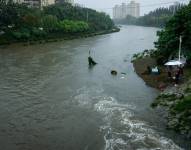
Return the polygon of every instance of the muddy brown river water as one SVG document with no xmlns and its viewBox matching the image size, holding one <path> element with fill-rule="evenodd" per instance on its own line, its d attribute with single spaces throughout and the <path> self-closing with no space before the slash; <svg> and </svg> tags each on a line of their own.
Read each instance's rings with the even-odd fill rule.
<svg viewBox="0 0 191 150">
<path fill-rule="evenodd" d="M 123 26 L 120 32 L 83 39 L 28 46 L 10 46 L 6 48 L 0 48 L 0 150 L 179 150 L 186 147 L 186 142 L 175 133 L 165 130 L 164 120 L 154 111 L 149 106 L 159 92 L 156 90 L 145 85 L 144 81 L 137 76 L 131 63 L 131 58 L 134 53 L 154 47 L 153 42 L 157 39 L 156 34 L 157 28 L 150 28 L 134 26 Z M 91 48 L 92 57 L 98 62 L 98 65 L 92 68 L 88 68 L 88 52 Z M 116 77 L 109 75 L 112 69 L 118 70 L 118 74 Z"/>
</svg>

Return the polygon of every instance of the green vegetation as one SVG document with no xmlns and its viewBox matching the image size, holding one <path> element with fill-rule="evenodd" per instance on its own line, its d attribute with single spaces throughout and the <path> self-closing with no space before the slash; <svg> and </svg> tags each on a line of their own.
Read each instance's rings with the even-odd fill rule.
<svg viewBox="0 0 191 150">
<path fill-rule="evenodd" d="M 162 31 L 158 32 L 159 39 L 158 40 L 155 44 L 156 49 L 157 47 L 158 56 L 157 54 L 157 59 L 161 59 L 163 61 L 159 61 L 162 63 L 168 60 L 170 56 L 175 55 L 173 56 L 177 56 L 178 54 L 179 42 L 179 38 L 181 34 L 183 37 L 182 49 L 185 56 L 187 57 L 188 61 L 190 61 L 191 59 L 191 35 L 191 2 L 189 5 L 184 7 L 177 12 L 169 21 L 166 25 L 164 29 Z"/>
<path fill-rule="evenodd" d="M 186 96 L 188 97 L 185 97 L 182 101 L 178 102 L 179 103 L 175 105 L 174 110 L 179 111 L 177 112 L 182 112 L 186 110 L 191 110 L 191 96 Z"/>
<path fill-rule="evenodd" d="M 164 93 L 160 94 L 154 102 L 153 102 L 151 106 L 155 108 L 156 107 L 161 106 L 167 109 L 168 113 L 167 119 L 168 123 L 167 122 L 167 127 L 187 136 L 189 138 L 191 138 L 191 116 L 191 97 L 190 92 L 176 93 L 172 94 L 171 92 L 169 93 Z M 180 87 L 181 90 L 178 92 L 183 92 L 181 91 L 185 89 L 185 84 Z M 187 84 L 190 85 L 190 80 Z"/>
<path fill-rule="evenodd" d="M 172 18 L 174 12 L 177 11 L 183 7 L 185 6 L 181 4 L 177 5 L 173 5 L 168 8 L 159 8 L 155 10 L 150 12 L 150 13 L 138 18 L 133 17 L 128 15 L 125 19 L 120 19 L 114 20 L 116 24 L 117 23 L 121 24 L 136 25 L 146 26 L 157 27 L 164 27 L 167 22 Z"/>
<path fill-rule="evenodd" d="M 136 54 L 135 53 L 133 60 L 135 60 L 138 58 L 144 58 L 145 56 L 149 57 L 148 56 L 156 59 L 158 65 L 162 65 L 166 62 L 171 58 L 174 57 L 178 57 L 179 47 L 179 37 L 182 36 L 182 51 L 183 55 L 187 58 L 187 64 L 191 64 L 191 38 L 191 2 L 186 6 L 182 6 L 171 19 L 167 22 L 165 26 L 162 30 L 157 32 L 157 34 L 159 38 L 157 42 L 155 42 L 155 48 L 157 49 L 147 50 L 142 53 Z"/>
<path fill-rule="evenodd" d="M 77 6 L 73 6 L 68 3 L 51 5 L 47 7 L 45 7 L 41 10 L 36 8 L 29 8 L 23 4 L 17 4 L 9 2 L 7 5 L 3 0 L 0 4 L 0 44 L 15 42 L 20 42 L 41 40 L 70 37 L 81 36 L 98 33 L 101 32 L 110 31 L 114 28 L 114 24 L 110 17 L 104 13 L 98 12 L 94 10 L 86 8 L 82 8 Z"/>
</svg>

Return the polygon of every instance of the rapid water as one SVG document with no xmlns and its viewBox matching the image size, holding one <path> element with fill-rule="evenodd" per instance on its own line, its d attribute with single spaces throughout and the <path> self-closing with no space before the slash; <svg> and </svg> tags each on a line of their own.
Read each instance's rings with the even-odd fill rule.
<svg viewBox="0 0 191 150">
<path fill-rule="evenodd" d="M 150 104 L 158 94 L 158 91 L 145 85 L 145 83 L 137 76 L 131 63 L 131 59 L 132 55 L 145 49 L 149 49 L 154 47 L 153 42 L 157 40 L 156 31 L 159 29 L 134 26 L 123 26 L 120 32 L 111 34 L 82 39 L 24 47 L 22 46 L 11 46 L 0 49 L 0 150 L 181 150 L 184 143 L 176 134 L 165 129 L 164 120 L 150 108 Z M 98 62 L 98 65 L 92 68 L 88 68 L 88 52 L 91 48 L 92 57 Z M 114 77 L 109 74 L 112 69 L 118 70 L 118 76 Z"/>
</svg>

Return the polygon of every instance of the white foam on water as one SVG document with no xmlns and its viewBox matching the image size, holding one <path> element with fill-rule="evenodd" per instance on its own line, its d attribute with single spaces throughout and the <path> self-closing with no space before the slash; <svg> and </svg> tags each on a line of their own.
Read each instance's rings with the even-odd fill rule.
<svg viewBox="0 0 191 150">
<path fill-rule="evenodd" d="M 119 104 L 115 98 L 103 95 L 103 90 L 99 90 L 91 89 L 95 92 L 100 95 L 92 97 L 91 92 L 85 88 L 78 91 L 78 95 L 75 96 L 75 100 L 77 100 L 80 106 L 91 107 L 96 111 L 102 114 L 104 117 L 105 125 L 100 127 L 100 131 L 104 133 L 105 146 L 105 150 L 183 150 L 178 146 L 170 139 L 166 138 L 162 136 L 144 121 L 138 120 L 135 118 L 133 113 L 136 107 L 131 105 L 125 104 Z"/>
<path fill-rule="evenodd" d="M 181 150 L 181 148 L 176 145 L 173 141 L 167 138 L 161 136 L 148 125 L 144 122 L 133 118 L 133 111 L 136 107 L 129 105 L 120 104 L 112 97 L 103 97 L 103 99 L 98 102 L 98 103 L 94 105 L 95 110 L 105 114 L 105 119 L 108 125 L 101 127 L 101 130 L 106 132 L 104 137 L 106 145 L 105 150 L 121 149 L 121 150 L 125 149 L 148 150 Z M 117 122 L 114 121 L 116 121 L 116 117 L 118 117 Z"/>
<path fill-rule="evenodd" d="M 77 94 L 74 97 L 75 104 L 76 102 L 79 106 L 88 108 L 92 108 L 96 102 L 100 99 L 101 99 L 101 96 L 98 96 L 102 94 L 100 93 L 103 93 L 104 90 L 101 88 L 96 89 L 94 88 L 83 87 L 77 90 Z M 95 96 L 92 96 L 92 94 L 93 92 Z"/>
</svg>

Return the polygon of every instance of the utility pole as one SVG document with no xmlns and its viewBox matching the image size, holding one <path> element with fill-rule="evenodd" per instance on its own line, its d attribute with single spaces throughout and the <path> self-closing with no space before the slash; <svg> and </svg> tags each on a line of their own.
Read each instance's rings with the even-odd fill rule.
<svg viewBox="0 0 191 150">
<path fill-rule="evenodd" d="M 175 14 L 175 8 L 176 4 L 175 6 L 176 3 L 174 3 L 173 10 L 173 17 Z"/>
<path fill-rule="evenodd" d="M 182 42 L 182 36 L 180 36 L 179 43 L 179 62 L 181 58 L 181 54 Z"/>
<path fill-rule="evenodd" d="M 86 20 L 88 23 L 89 19 L 89 13 L 87 8 Z"/>
<path fill-rule="evenodd" d="M 175 3 L 174 1 L 173 12 L 173 16 L 174 16 L 177 10 L 177 8 L 175 7 L 177 7 L 179 3 L 176 1 Z"/>
</svg>

